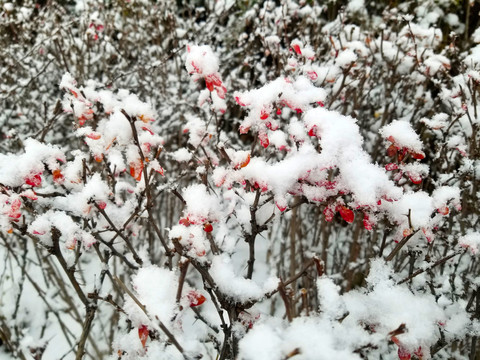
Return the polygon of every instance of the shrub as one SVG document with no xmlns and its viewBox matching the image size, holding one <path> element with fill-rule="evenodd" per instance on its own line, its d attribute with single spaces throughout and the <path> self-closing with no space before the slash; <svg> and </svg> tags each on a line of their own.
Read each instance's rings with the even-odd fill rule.
<svg viewBox="0 0 480 360">
<path fill-rule="evenodd" d="M 475 358 L 480 312 L 478 282 L 478 133 L 479 33 L 471 13 L 477 8 L 439 1 L 407 2 L 395 6 L 357 1 L 320 5 L 310 2 L 156 2 L 151 1 L 2 3 L 2 94 L 0 180 L 0 253 L 5 261 L 1 271 L 0 332 L 2 356 L 24 359 L 60 358 L 123 359 L 193 358 L 220 359 L 382 359 Z"/>
</svg>

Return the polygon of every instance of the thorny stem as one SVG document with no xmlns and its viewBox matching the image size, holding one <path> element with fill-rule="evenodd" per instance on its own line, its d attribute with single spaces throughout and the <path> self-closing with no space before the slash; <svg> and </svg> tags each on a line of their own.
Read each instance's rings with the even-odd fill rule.
<svg viewBox="0 0 480 360">
<path fill-rule="evenodd" d="M 392 251 L 385 259 L 387 262 L 392 260 L 395 256 L 403 247 L 418 231 L 418 229 L 411 234 L 403 238 Z"/>
<path fill-rule="evenodd" d="M 402 284 L 425 272 L 430 270 L 439 265 L 443 264 L 452 258 L 460 254 L 464 253 L 463 249 L 462 251 L 458 251 L 451 254 L 439 260 L 438 260 L 426 268 L 417 270 L 407 277 L 398 282 L 397 284 Z"/>
</svg>

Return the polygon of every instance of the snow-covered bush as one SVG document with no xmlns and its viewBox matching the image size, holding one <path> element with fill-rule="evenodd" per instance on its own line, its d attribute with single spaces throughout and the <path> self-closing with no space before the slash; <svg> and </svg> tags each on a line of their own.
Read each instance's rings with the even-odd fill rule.
<svg viewBox="0 0 480 360">
<path fill-rule="evenodd" d="M 191 1 L 41 2 L 1 2 L 0 37 L 2 48 L 0 190 L 0 253 L 4 261 L 0 271 L 0 354 L 2 358 L 151 359 L 475 359 L 480 328 L 478 175 L 480 160 L 478 111 L 480 68 L 479 35 L 470 5 L 443 1 L 402 2 L 396 7 L 360 0 L 319 4 L 308 2 Z"/>
</svg>

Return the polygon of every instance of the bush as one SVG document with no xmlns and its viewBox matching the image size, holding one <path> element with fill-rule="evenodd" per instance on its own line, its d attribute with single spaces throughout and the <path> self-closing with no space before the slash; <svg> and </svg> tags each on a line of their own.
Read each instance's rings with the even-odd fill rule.
<svg viewBox="0 0 480 360">
<path fill-rule="evenodd" d="M 479 126 L 477 111 L 480 30 L 475 30 L 477 5 L 441 1 L 405 2 L 397 4 L 332 1 L 323 6 L 312 2 L 191 1 L 37 2 L 27 0 L 1 4 L 2 95 L 0 174 L 0 253 L 4 261 L 1 271 L 0 353 L 4 358 L 149 359 L 396 359 L 475 359 L 480 316 L 478 204 Z"/>
</svg>

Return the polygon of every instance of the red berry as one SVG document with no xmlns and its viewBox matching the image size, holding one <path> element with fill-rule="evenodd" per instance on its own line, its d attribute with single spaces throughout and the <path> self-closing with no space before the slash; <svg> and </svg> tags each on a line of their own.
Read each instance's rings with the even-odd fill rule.
<svg viewBox="0 0 480 360">
<path fill-rule="evenodd" d="M 317 80 L 318 76 L 318 74 L 314 71 L 308 71 L 307 74 L 310 79 L 310 80 L 314 81 Z"/>
<path fill-rule="evenodd" d="M 89 138 L 95 140 L 99 140 L 101 137 L 102 136 L 98 133 L 90 133 L 86 135 Z"/>
<path fill-rule="evenodd" d="M 294 50 L 298 55 L 302 55 L 302 53 L 299 45 L 297 44 L 296 44 L 292 46 Z"/>
<path fill-rule="evenodd" d="M 277 207 L 280 211 L 280 212 L 284 212 L 286 210 L 287 206 L 285 205 L 280 205 L 279 203 L 275 202 L 275 203 Z"/>
<path fill-rule="evenodd" d="M 402 162 L 404 158 L 407 153 L 408 152 L 406 148 L 403 148 L 398 154 L 398 161 Z"/>
<path fill-rule="evenodd" d="M 213 231 L 213 227 L 211 223 L 205 223 L 204 226 L 203 230 L 208 233 L 212 232 Z"/>
<path fill-rule="evenodd" d="M 41 181 L 42 181 L 41 177 L 41 173 L 37 173 L 39 174 L 30 175 L 25 178 L 25 183 L 33 187 L 37 187 L 41 185 Z"/>
<path fill-rule="evenodd" d="M 238 104 L 243 107 L 247 105 L 241 101 L 240 98 L 241 97 L 235 96 L 235 100 L 237 103 Z"/>
<path fill-rule="evenodd" d="M 421 359 L 423 358 L 423 353 L 421 345 L 420 347 L 419 347 L 414 351 L 414 355 Z"/>
<path fill-rule="evenodd" d="M 211 92 L 213 91 L 214 87 L 212 82 L 207 78 L 205 78 L 205 81 L 207 89 Z"/>
<path fill-rule="evenodd" d="M 147 131 L 152 135 L 154 135 L 154 132 L 152 130 L 145 126 L 144 127 L 143 125 L 142 130 Z"/>
<path fill-rule="evenodd" d="M 340 206 L 338 209 L 339 212 L 341 216 L 346 222 L 351 223 L 354 221 L 354 214 L 352 210 L 344 206 Z"/>
<path fill-rule="evenodd" d="M 443 206 L 438 209 L 437 210 L 440 214 L 444 215 L 448 215 L 449 213 L 449 208 L 447 206 Z"/>
<path fill-rule="evenodd" d="M 411 235 L 412 234 L 412 230 L 409 228 L 405 229 L 403 231 L 403 237 L 406 237 Z"/>
<path fill-rule="evenodd" d="M 398 356 L 400 360 L 407 360 L 411 359 L 411 355 L 409 351 L 405 348 L 403 346 L 399 346 L 398 351 Z"/>
</svg>

